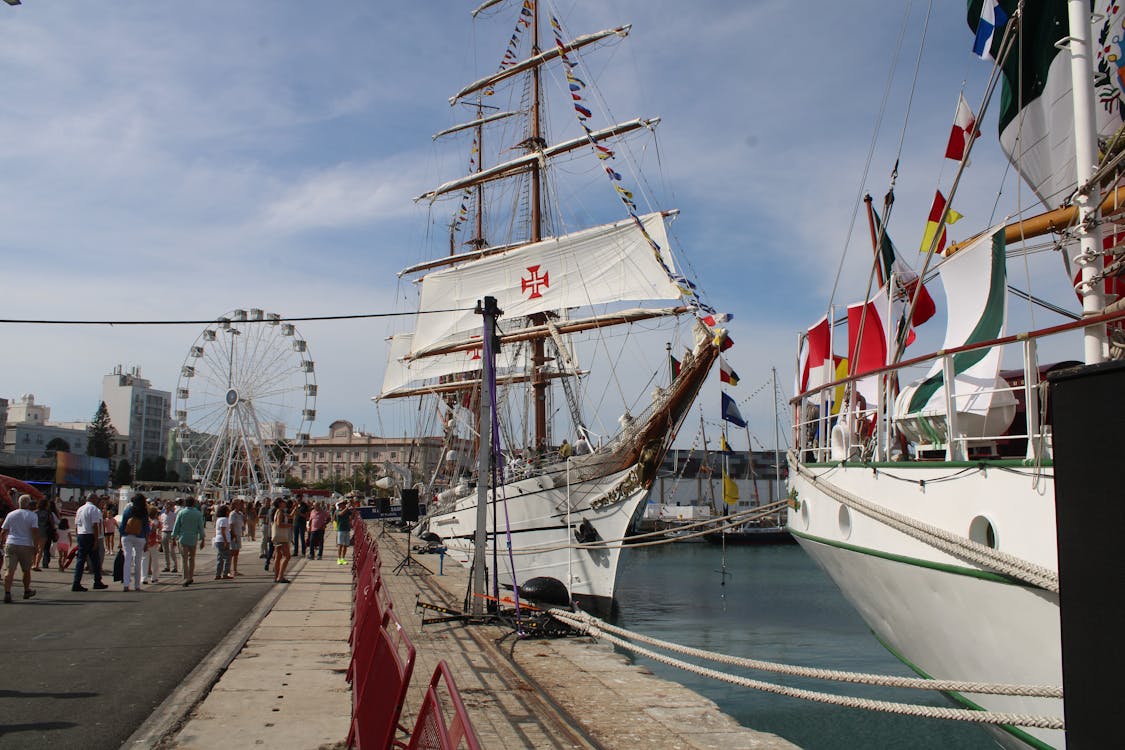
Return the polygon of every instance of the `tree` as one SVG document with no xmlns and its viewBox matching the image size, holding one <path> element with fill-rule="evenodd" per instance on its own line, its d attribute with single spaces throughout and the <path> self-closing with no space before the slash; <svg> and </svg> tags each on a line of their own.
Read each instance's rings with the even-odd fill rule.
<svg viewBox="0 0 1125 750">
<path fill-rule="evenodd" d="M 165 481 L 166 475 L 166 459 L 162 456 L 143 458 L 137 473 L 137 479 L 148 481 Z"/>
<path fill-rule="evenodd" d="M 122 459 L 117 465 L 114 471 L 113 480 L 114 484 L 118 486 L 127 485 L 131 484 L 132 480 L 132 467 L 127 459 Z"/>
<path fill-rule="evenodd" d="M 70 447 L 68 441 L 57 437 L 50 440 L 45 447 L 45 455 L 49 455 L 54 452 L 70 452 Z"/>
<path fill-rule="evenodd" d="M 104 458 L 111 458 L 113 429 L 105 401 L 101 401 L 94 417 L 87 429 L 87 444 L 86 455 Z"/>
</svg>

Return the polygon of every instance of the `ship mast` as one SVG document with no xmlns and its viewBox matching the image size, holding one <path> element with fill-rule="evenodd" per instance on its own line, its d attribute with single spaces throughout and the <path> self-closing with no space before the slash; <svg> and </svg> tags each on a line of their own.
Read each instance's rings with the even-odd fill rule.
<svg viewBox="0 0 1125 750">
<path fill-rule="evenodd" d="M 1098 164 L 1098 145 L 1096 128 L 1093 115 L 1095 104 L 1091 82 L 1093 78 L 1090 8 L 1083 0 L 1068 0 L 1072 86 L 1075 117 L 1075 140 L 1078 189 L 1076 200 L 1078 207 L 1077 228 L 1081 250 L 1076 260 L 1081 268 L 1081 293 L 1084 318 L 1101 314 L 1105 307 L 1104 282 L 1100 281 L 1104 268 L 1101 227 L 1099 221 L 1100 187 L 1096 179 Z M 1107 342 L 1106 324 L 1089 325 L 1084 334 L 1086 364 L 1094 364 L 1104 361 Z"/>
<path fill-rule="evenodd" d="M 536 451 L 541 454 L 547 447 L 546 397 L 548 382 L 543 372 L 547 359 L 545 355 L 545 340 L 541 338 L 533 340 L 531 350 L 533 406 Z M 528 150 L 541 150 L 545 142 L 542 133 L 541 92 L 541 67 L 537 64 L 531 71 L 532 98 L 530 110 L 531 130 Z M 538 242 L 543 238 L 542 177 L 540 164 L 536 161 L 532 164 L 530 178 L 531 242 Z M 539 4 L 537 0 L 531 3 L 532 58 L 541 54 L 540 41 Z M 530 324 L 537 326 L 546 325 L 547 319 L 546 313 L 538 313 L 530 317 Z"/>
</svg>

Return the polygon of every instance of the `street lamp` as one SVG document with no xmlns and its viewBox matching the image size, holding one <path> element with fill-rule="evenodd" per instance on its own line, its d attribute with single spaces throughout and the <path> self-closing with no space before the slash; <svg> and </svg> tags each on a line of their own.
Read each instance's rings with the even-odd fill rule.
<svg viewBox="0 0 1125 750">
<path fill-rule="evenodd" d="M 21 0 L 4 0 L 5 2 L 11 6 L 21 5 Z"/>
</svg>

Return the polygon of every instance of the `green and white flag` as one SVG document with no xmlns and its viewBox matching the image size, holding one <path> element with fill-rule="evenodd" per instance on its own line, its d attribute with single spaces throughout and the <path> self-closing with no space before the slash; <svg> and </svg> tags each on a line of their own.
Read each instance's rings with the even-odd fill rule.
<svg viewBox="0 0 1125 750">
<path fill-rule="evenodd" d="M 999 118 L 1000 143 L 1009 160 L 1048 209 L 1057 207 L 1074 192 L 1077 181 L 1075 169 L 1074 120 L 1069 48 L 1059 49 L 1055 44 L 1070 35 L 1066 0 L 1038 0 L 1025 3 L 1019 36 L 1004 63 Z M 1112 137 L 1125 121 L 1125 44 L 1122 23 L 1125 18 L 1125 5 L 1113 0 L 1095 0 L 1091 4 L 1099 13 L 1092 28 L 1095 72 L 1096 129 L 1100 138 Z M 969 0 L 967 15 L 968 25 L 976 34 L 984 11 L 987 18 L 994 0 Z M 999 0 L 999 5 L 1007 14 L 1007 26 L 1018 22 L 1013 17 L 1019 0 Z M 997 27 L 991 36 L 989 53 L 998 56 L 1005 30 Z"/>
<path fill-rule="evenodd" d="M 942 263 L 939 270 L 947 301 L 947 330 L 942 349 L 947 350 L 1003 337 L 1006 320 L 1006 274 L 1004 224 L 999 224 Z M 953 354 L 955 408 L 958 413 L 987 414 L 993 402 L 1001 355 L 1000 347 L 991 347 Z M 945 413 L 945 384 L 942 361 L 938 358 L 924 380 L 904 388 L 898 402 L 901 415 Z M 1007 401 L 1012 397 L 1006 393 L 999 396 Z"/>
</svg>

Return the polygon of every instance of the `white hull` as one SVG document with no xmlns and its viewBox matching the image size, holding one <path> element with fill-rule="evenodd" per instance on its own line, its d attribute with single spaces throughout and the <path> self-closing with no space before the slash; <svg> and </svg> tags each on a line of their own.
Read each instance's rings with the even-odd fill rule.
<svg viewBox="0 0 1125 750">
<path fill-rule="evenodd" d="M 560 472 L 514 481 L 503 487 L 507 502 L 500 501 L 488 509 L 487 563 L 491 579 L 493 539 L 498 525 L 497 560 L 501 588 L 510 590 L 514 579 L 521 586 L 530 579 L 540 577 L 554 578 L 565 585 L 576 605 L 589 611 L 607 612 L 612 603 L 622 539 L 647 490 L 636 482 L 633 468 L 604 477 L 573 483 L 568 490 L 565 473 Z M 468 567 L 473 557 L 477 507 L 476 493 L 455 501 L 453 508 L 433 513 L 427 517 L 425 524 L 427 530 L 441 537 L 450 557 Z M 585 521 L 594 528 L 599 539 L 608 542 L 604 549 L 576 548 L 576 534 Z M 507 552 L 507 534 L 511 534 L 513 570 Z"/>
<path fill-rule="evenodd" d="M 1003 580 L 964 560 L 947 554 L 843 506 L 794 470 L 789 483 L 797 495 L 797 507 L 789 510 L 789 527 L 803 547 L 832 578 L 882 642 L 911 667 L 928 677 L 997 683 L 1062 685 L 1058 595 L 1040 589 Z M 991 523 L 999 549 L 1057 571 L 1053 480 L 1048 476 L 1033 480 L 1030 469 L 988 468 L 984 473 L 970 466 L 903 464 L 872 467 L 808 467 L 826 481 L 863 499 L 962 536 L 978 535 L 982 517 Z M 988 710 L 1062 717 L 1062 700 L 966 694 L 954 698 Z M 1065 747 L 1064 732 L 1034 729 L 989 727 L 997 740 L 1006 748 Z"/>
</svg>

